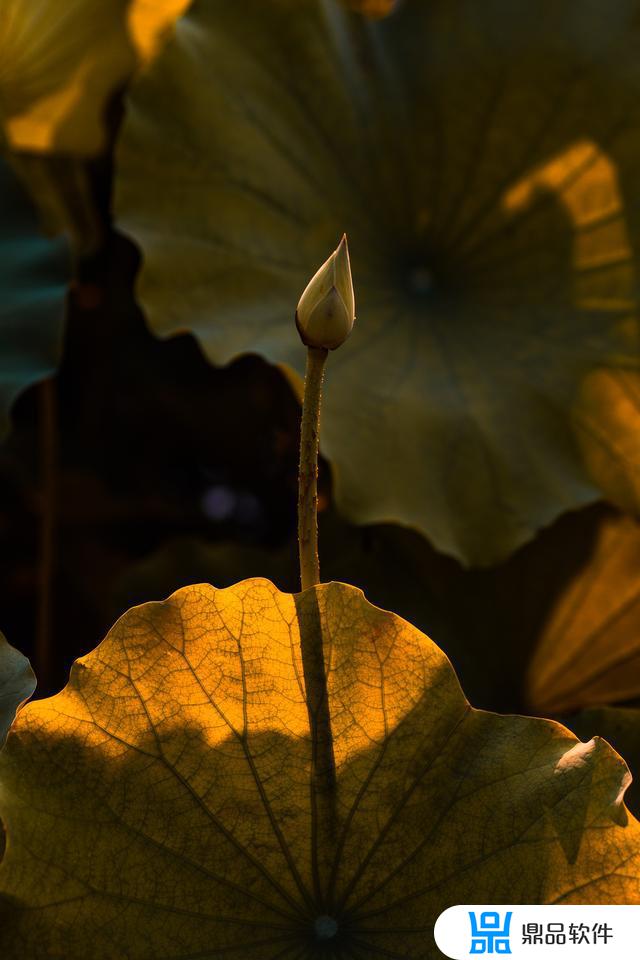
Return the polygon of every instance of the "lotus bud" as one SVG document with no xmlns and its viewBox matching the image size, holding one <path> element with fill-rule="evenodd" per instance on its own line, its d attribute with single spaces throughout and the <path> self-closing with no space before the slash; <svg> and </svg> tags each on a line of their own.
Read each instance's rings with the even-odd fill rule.
<svg viewBox="0 0 640 960">
<path fill-rule="evenodd" d="M 338 247 L 318 270 L 305 289 L 299 301 L 296 313 L 296 325 L 302 340 L 306 346 L 333 350 L 341 345 L 351 333 L 355 318 L 355 301 L 346 234 L 344 235 Z"/>
</svg>

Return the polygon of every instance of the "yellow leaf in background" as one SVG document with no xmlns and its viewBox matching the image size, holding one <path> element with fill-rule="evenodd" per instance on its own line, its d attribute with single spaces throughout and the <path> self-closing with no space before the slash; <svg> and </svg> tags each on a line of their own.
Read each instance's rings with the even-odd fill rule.
<svg viewBox="0 0 640 960">
<path fill-rule="evenodd" d="M 5 960 L 60 958 L 67 960 L 163 960 L 185 957 L 273 960 L 333 956 L 426 958 L 434 956 L 433 923 L 440 910 L 456 902 L 474 902 L 480 889 L 490 902 L 555 903 L 637 903 L 640 899 L 640 825 L 625 809 L 622 798 L 629 776 L 623 761 L 602 740 L 581 744 L 559 723 L 474 711 L 465 700 L 449 661 L 431 641 L 404 620 L 370 605 L 356 588 L 332 582 L 297 595 L 281 593 L 267 580 L 250 580 L 221 591 L 205 585 L 184 588 L 165 601 L 130 609 L 96 650 L 78 662 L 63 693 L 22 710 L 0 758 L 0 814 L 6 819 L 8 842 L 0 877 L 4 900 L 0 944 Z M 324 672 L 329 698 L 322 697 Z"/>
<path fill-rule="evenodd" d="M 627 511 L 638 515 L 640 511 L 640 376 L 634 368 L 609 366 L 596 369 L 584 380 L 573 411 L 577 438 L 587 467 L 594 480 L 603 491 L 607 499 Z"/>
<path fill-rule="evenodd" d="M 621 702 L 640 697 L 640 524 L 632 518 L 620 514 L 605 519 L 599 529 L 592 553 L 557 600 L 549 615 L 529 667 L 527 679 L 527 696 L 531 709 L 544 715 L 565 713 L 585 707 Z"/>
<path fill-rule="evenodd" d="M 175 18 L 187 9 L 187 0 L 77 0 L 3 0 L 0 10 L 0 123 L 9 146 L 16 151 L 52 152 L 85 156 L 98 153 L 105 143 L 103 115 L 110 98 L 157 50 L 161 38 Z"/>
<path fill-rule="evenodd" d="M 173 24 L 186 10 L 190 4 L 192 0 L 134 0 L 130 4 L 128 12 L 128 22 L 130 33 L 138 55 L 143 64 L 147 63 L 156 55 L 163 40 Z"/>
<path fill-rule="evenodd" d="M 399 4 L 402 0 L 343 0 L 344 4 L 349 8 L 373 18 L 378 18 L 386 16 L 392 12 Z"/>
</svg>

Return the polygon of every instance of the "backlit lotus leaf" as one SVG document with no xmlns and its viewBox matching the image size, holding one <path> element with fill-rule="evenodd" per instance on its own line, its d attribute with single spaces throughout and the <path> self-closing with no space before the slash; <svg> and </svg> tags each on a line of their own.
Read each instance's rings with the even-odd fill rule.
<svg viewBox="0 0 640 960">
<path fill-rule="evenodd" d="M 0 872 L 4 908 L 0 924 L 0 946 L 5 959 L 175 960 L 184 957 L 277 960 L 331 956 L 354 960 L 379 957 L 432 958 L 434 920 L 447 905 L 472 902 L 479 889 L 490 903 L 637 903 L 640 898 L 640 824 L 627 812 L 622 798 L 630 777 L 622 759 L 602 740 L 581 743 L 556 722 L 474 711 L 465 699 L 449 661 L 427 637 L 398 616 L 374 607 L 353 587 L 332 582 L 296 595 L 281 593 L 267 580 L 249 580 L 219 591 L 205 584 L 181 589 L 165 602 L 144 604 L 126 613 L 96 650 L 76 663 L 63 693 L 28 705 L 20 712 L 0 757 L 0 811 L 7 828 L 7 851 Z"/>
</svg>

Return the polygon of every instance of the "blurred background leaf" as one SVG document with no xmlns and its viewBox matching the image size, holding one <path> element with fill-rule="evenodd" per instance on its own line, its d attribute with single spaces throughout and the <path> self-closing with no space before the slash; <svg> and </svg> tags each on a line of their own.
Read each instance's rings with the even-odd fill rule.
<svg viewBox="0 0 640 960">
<path fill-rule="evenodd" d="M 105 144 L 104 112 L 112 94 L 157 52 L 161 39 L 171 24 L 187 7 L 189 0 L 67 0 L 63 6 L 54 0 L 3 0 L 0 16 L 0 123 L 9 146 L 16 151 L 29 151 L 87 156 L 97 154 Z"/>
<path fill-rule="evenodd" d="M 383 17 L 393 12 L 399 5 L 402 0 L 343 0 L 345 6 L 353 10 L 373 18 Z"/>
<path fill-rule="evenodd" d="M 633 517 L 611 514 L 600 524 L 590 557 L 577 572 L 549 612 L 528 671 L 527 696 L 530 710 L 543 715 L 556 715 L 583 707 L 620 702 L 640 698 L 640 525 Z"/>
<path fill-rule="evenodd" d="M 36 685 L 36 679 L 27 659 L 8 643 L 4 636 L 0 633 L 0 747 L 4 744 L 9 728 L 13 722 L 18 707 L 32 695 Z"/>
<path fill-rule="evenodd" d="M 611 366 L 595 369 L 585 380 L 576 401 L 573 414 L 578 438 L 586 464 L 593 478 L 608 499 L 623 509 L 637 515 L 640 511 L 640 376 L 634 366 Z"/>
<path fill-rule="evenodd" d="M 0 145 L 12 154 L 12 162 L 40 211 L 44 226 L 50 234 L 67 233 L 78 255 L 85 256 L 96 252 L 104 240 L 103 212 L 93 205 L 91 158 L 103 157 L 111 149 L 118 118 L 118 95 L 137 70 L 144 68 L 157 53 L 176 18 L 187 8 L 189 0 L 67 0 L 62 6 L 55 0 L 4 0 L 0 9 Z"/>
<path fill-rule="evenodd" d="M 15 718 L 16 712 L 20 705 L 30 697 L 36 687 L 36 679 L 27 659 L 7 642 L 4 636 L 0 632 L 0 748 L 4 745 L 7 734 Z M 5 848 L 5 834 L 3 824 L 0 820 L 0 861 L 3 856 Z"/>
<path fill-rule="evenodd" d="M 194 5 L 165 51 L 131 93 L 118 159 L 116 208 L 120 223 L 142 246 L 144 258 L 139 290 L 151 327 L 163 337 L 190 328 L 215 364 L 250 350 L 301 373 L 305 353 L 291 333 L 291 314 L 303 287 L 346 228 L 352 253 L 358 320 L 354 333 L 328 367 L 322 449 L 333 465 L 337 508 L 355 522 L 400 521 L 423 531 L 437 548 L 476 566 L 500 560 L 563 511 L 597 498 L 597 485 L 582 461 L 572 413 L 576 396 L 594 369 L 613 360 L 638 368 L 636 220 L 626 210 L 638 203 L 637 177 L 620 178 L 640 162 L 639 4 L 532 3 L 407 0 L 391 17 L 373 22 L 328 3 L 252 0 L 241 8 L 215 0 Z"/>
</svg>

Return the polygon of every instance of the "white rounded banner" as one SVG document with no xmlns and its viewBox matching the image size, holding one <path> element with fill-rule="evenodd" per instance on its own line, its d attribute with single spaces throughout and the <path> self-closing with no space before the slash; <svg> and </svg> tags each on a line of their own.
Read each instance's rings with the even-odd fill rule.
<svg viewBox="0 0 640 960">
<path fill-rule="evenodd" d="M 496 958 L 508 956 L 514 960 L 559 960 L 574 957 L 583 960 L 640 960 L 640 906 L 556 905 L 457 905 L 447 909 L 437 919 L 434 930 L 435 941 L 442 954 L 454 960 L 470 960 L 474 958 Z"/>
</svg>

